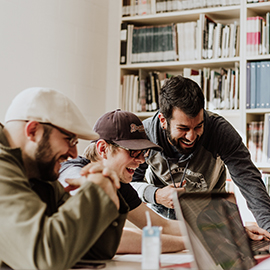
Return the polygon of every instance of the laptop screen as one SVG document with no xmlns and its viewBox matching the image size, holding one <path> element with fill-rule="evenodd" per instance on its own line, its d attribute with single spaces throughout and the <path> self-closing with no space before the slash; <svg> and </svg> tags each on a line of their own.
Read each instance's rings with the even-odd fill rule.
<svg viewBox="0 0 270 270">
<path fill-rule="evenodd" d="M 244 229 L 234 195 L 230 193 L 199 193 L 185 193 L 180 195 L 176 193 L 174 201 L 176 215 L 178 219 L 184 221 L 179 224 L 185 224 L 182 233 L 186 230 L 197 265 L 198 269 L 223 269 L 227 270 L 232 269 L 249 269 L 255 265 L 255 261 L 253 255 L 250 245 L 250 241 Z M 206 260 L 205 253 L 209 254 Z"/>
</svg>

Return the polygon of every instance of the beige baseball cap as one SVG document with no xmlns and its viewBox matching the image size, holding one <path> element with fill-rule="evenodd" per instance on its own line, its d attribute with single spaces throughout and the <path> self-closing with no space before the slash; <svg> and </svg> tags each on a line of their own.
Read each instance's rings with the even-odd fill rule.
<svg viewBox="0 0 270 270">
<path fill-rule="evenodd" d="M 75 134 L 78 138 L 88 140 L 95 140 L 99 138 L 98 134 L 94 132 L 77 106 L 66 96 L 62 93 L 53 89 L 38 87 L 33 87 L 22 91 L 14 98 L 5 115 L 5 122 L 20 120 L 29 121 L 34 120 L 43 123 L 49 123 L 70 132 Z"/>
</svg>

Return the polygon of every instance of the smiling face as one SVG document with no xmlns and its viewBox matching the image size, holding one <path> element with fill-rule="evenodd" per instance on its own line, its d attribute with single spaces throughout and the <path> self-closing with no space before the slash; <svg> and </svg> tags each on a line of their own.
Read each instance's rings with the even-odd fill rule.
<svg viewBox="0 0 270 270">
<path fill-rule="evenodd" d="M 191 118 L 185 114 L 181 109 L 175 108 L 173 110 L 172 117 L 169 124 L 161 113 L 159 117 L 161 125 L 166 131 L 167 136 L 169 141 L 180 153 L 185 154 L 189 154 L 193 152 L 196 146 L 196 144 L 202 135 L 204 130 L 204 118 L 203 109 L 199 112 L 197 116 L 193 118 Z"/>
<path fill-rule="evenodd" d="M 38 145 L 37 149 L 35 153 L 35 161 L 38 171 L 40 179 L 44 181 L 56 181 L 59 176 L 59 171 L 61 162 L 65 161 L 69 157 L 73 158 L 77 156 L 77 149 L 75 144 L 72 148 L 69 144 L 70 136 L 66 133 L 65 135 L 57 129 L 52 127 L 49 127 L 43 124 L 44 130 L 43 136 Z"/>
<path fill-rule="evenodd" d="M 113 149 L 111 145 L 107 144 L 107 147 L 106 154 L 103 154 L 103 164 L 117 173 L 119 177 L 121 182 L 126 183 L 130 183 L 132 180 L 132 178 L 136 168 L 145 161 L 143 153 L 137 157 L 131 157 L 129 151 L 119 147 L 117 147 Z"/>
</svg>

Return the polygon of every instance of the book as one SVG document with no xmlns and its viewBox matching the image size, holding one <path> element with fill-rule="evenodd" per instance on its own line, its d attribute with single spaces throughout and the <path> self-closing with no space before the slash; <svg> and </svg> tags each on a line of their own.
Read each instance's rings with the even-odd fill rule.
<svg viewBox="0 0 270 270">
<path fill-rule="evenodd" d="M 217 100 L 219 97 L 219 79 L 221 75 L 220 73 L 214 70 L 211 70 L 210 77 L 211 80 L 210 85 L 209 99 L 208 108 L 209 110 L 213 110 L 217 108 Z"/>
<path fill-rule="evenodd" d="M 270 91 L 268 91 L 268 88 L 270 84 L 270 75 L 269 77 L 270 71 L 270 61 L 266 61 L 265 64 L 266 69 L 265 74 L 266 74 L 265 76 L 263 75 L 261 76 L 264 76 L 262 80 L 262 85 L 263 83 L 264 91 L 265 89 L 267 93 L 267 97 L 265 106 L 266 108 L 270 108 Z"/>
<path fill-rule="evenodd" d="M 270 52 L 269 42 L 270 40 L 270 12 L 267 12 L 266 15 L 266 21 L 265 34 L 266 50 L 266 54 L 269 54 Z"/>
<path fill-rule="evenodd" d="M 130 0 L 123 0 L 122 3 L 122 17 L 126 16 L 130 16 Z"/>
<path fill-rule="evenodd" d="M 255 51 L 254 43 L 254 39 L 256 28 L 255 21 L 255 17 L 247 17 L 246 28 L 246 50 L 247 56 L 253 55 Z"/>
<path fill-rule="evenodd" d="M 223 25 L 221 23 L 217 23 L 217 25 L 215 27 L 215 34 L 214 45 L 214 49 L 213 58 L 215 58 L 216 59 L 221 57 L 222 45 L 222 33 Z"/>
<path fill-rule="evenodd" d="M 204 14 L 200 14 L 201 25 L 202 29 L 201 28 L 202 34 L 201 32 L 202 44 L 202 57 L 203 59 L 207 59 L 208 57 L 208 53 L 209 47 L 210 45 L 211 49 L 212 50 L 213 37 L 213 30 L 216 24 L 214 20 L 211 19 L 208 15 Z M 211 28 L 211 33 L 210 32 L 210 26 Z M 211 39 L 209 42 L 209 38 Z M 210 33 L 211 35 L 210 37 Z"/>
<path fill-rule="evenodd" d="M 137 75 L 135 75 L 134 78 L 133 92 L 132 99 L 132 104 L 131 111 L 133 112 L 137 112 L 137 106 L 138 98 L 139 82 L 139 76 Z"/>
<path fill-rule="evenodd" d="M 159 13 L 166 12 L 167 7 L 166 6 L 166 0 L 156 0 L 156 13 Z"/>
<path fill-rule="evenodd" d="M 253 162 L 257 162 L 257 157 L 258 133 L 258 122 L 256 121 L 251 121 L 248 125 L 248 148 L 251 155 L 251 160 L 252 158 Z"/>
<path fill-rule="evenodd" d="M 132 108 L 133 102 L 132 104 L 133 100 L 134 84 L 134 80 L 135 76 L 134 74 L 130 74 L 129 77 L 129 83 L 126 95 L 126 110 L 129 111 L 133 111 L 133 106 Z"/>
<path fill-rule="evenodd" d="M 250 108 L 252 109 L 256 108 L 256 62 L 251 62 L 251 66 L 250 71 L 251 69 L 250 76 Z"/>
<path fill-rule="evenodd" d="M 126 64 L 127 62 L 127 30 L 128 26 L 127 22 L 123 22 L 121 23 L 120 38 L 120 43 L 121 41 L 120 48 L 120 64 Z"/>
<path fill-rule="evenodd" d="M 225 25 L 224 29 L 223 27 L 222 40 L 222 58 L 226 58 L 229 57 L 229 52 L 230 36 L 230 29 L 229 25 Z"/>
<path fill-rule="evenodd" d="M 255 73 L 256 81 L 256 89 L 255 87 L 256 95 L 256 103 L 255 108 L 260 108 L 261 106 L 261 61 L 257 61 L 259 62 L 256 62 L 256 75 Z"/>
<path fill-rule="evenodd" d="M 223 99 L 222 97 L 223 103 L 221 105 L 220 109 L 230 109 L 230 100 L 231 96 L 230 92 L 231 82 L 231 72 L 232 72 L 230 68 L 227 70 L 227 74 L 224 74 L 224 93 L 222 95 Z"/>
<path fill-rule="evenodd" d="M 146 99 L 146 111 L 152 111 L 152 96 L 151 83 L 149 73 L 146 77 L 145 83 Z"/>
<path fill-rule="evenodd" d="M 185 61 L 186 57 L 185 48 L 185 23 L 177 23 L 176 26 L 177 31 L 178 49 L 178 55 L 179 61 Z"/>
<path fill-rule="evenodd" d="M 235 88 L 234 103 L 234 109 L 238 109 L 239 107 L 239 68 L 238 63 L 236 63 L 235 68 Z"/>
<path fill-rule="evenodd" d="M 157 96 L 156 92 L 157 92 L 156 86 L 155 75 L 154 77 L 154 72 L 149 72 L 150 84 L 151 94 L 150 92 L 151 96 L 151 102 L 152 100 L 151 106 L 151 110 L 153 111 L 157 110 L 158 107 L 156 98 Z"/>
<path fill-rule="evenodd" d="M 159 109 L 159 96 L 161 87 L 161 83 L 159 77 L 159 72 L 155 72 L 157 71 L 153 72 L 155 84 L 155 98 L 157 105 L 157 109 Z"/>
<path fill-rule="evenodd" d="M 269 146 L 269 134 L 270 136 L 269 130 L 270 114 L 268 113 L 267 112 L 264 116 L 264 128 L 263 139 L 262 162 L 268 162 L 270 161 L 269 157 L 270 157 L 268 150 Z"/>
<path fill-rule="evenodd" d="M 267 159 L 266 162 L 270 163 L 270 145 L 269 141 L 270 127 L 270 117 L 269 114 L 267 119 L 268 125 L 268 136 L 267 151 L 266 149 L 267 157 L 266 155 Z"/>
<path fill-rule="evenodd" d="M 246 109 L 250 109 L 251 107 L 250 101 L 251 95 L 251 81 L 250 83 L 251 77 L 251 62 L 247 62 L 246 69 Z"/>
<path fill-rule="evenodd" d="M 212 59 L 213 57 L 213 50 L 214 34 L 214 28 L 216 24 L 214 22 L 210 21 L 208 23 L 208 38 L 207 53 L 207 57 L 208 59 Z"/>
<path fill-rule="evenodd" d="M 126 60 L 126 64 L 131 64 L 132 50 L 133 35 L 133 31 L 134 25 L 132 24 L 128 24 L 127 33 L 127 51 Z"/>
<path fill-rule="evenodd" d="M 148 108 L 147 101 L 147 91 L 146 86 L 147 84 L 146 79 L 147 81 L 148 72 L 142 69 L 139 69 L 139 75 L 138 73 L 139 79 L 139 84 L 138 95 L 137 110 L 139 112 L 146 112 Z"/>
<path fill-rule="evenodd" d="M 148 0 L 138 0 L 138 15 L 145 15 L 150 14 L 151 10 L 150 12 L 151 7 L 150 6 L 150 1 Z"/>
<path fill-rule="evenodd" d="M 229 57 L 235 57 L 236 55 L 237 42 L 238 40 L 237 36 L 239 31 L 238 31 L 239 29 L 237 21 L 233 21 L 235 22 L 232 24 L 230 24 L 230 40 L 229 53 Z"/>
<path fill-rule="evenodd" d="M 230 104 L 229 108 L 231 109 L 235 109 L 235 102 L 236 104 L 235 99 L 236 99 L 235 90 L 235 85 L 236 79 L 235 70 L 232 70 L 231 73 L 230 89 L 229 94 L 230 92 L 230 98 L 229 100 Z"/>
<path fill-rule="evenodd" d="M 132 42 L 131 57 L 131 63 L 136 63 L 138 62 L 139 46 L 139 27 L 135 26 L 133 28 L 132 38 Z"/>
<path fill-rule="evenodd" d="M 267 54 L 266 43 L 266 22 L 263 18 L 261 28 L 262 28 L 261 31 L 261 54 Z"/>
<path fill-rule="evenodd" d="M 151 0 L 150 7 L 150 12 L 151 14 L 155 14 L 156 12 L 156 0 Z"/>
<path fill-rule="evenodd" d="M 258 81 L 260 81 L 260 88 L 256 90 L 259 91 L 260 91 L 260 108 L 266 108 L 267 101 L 268 97 L 267 88 L 266 81 L 267 76 L 269 76 L 270 75 L 265 72 L 267 72 L 266 63 L 268 61 L 261 61 L 260 64 L 260 77 L 257 77 Z"/>
<path fill-rule="evenodd" d="M 255 30 L 254 43 L 255 49 L 254 53 L 255 55 L 259 55 L 262 54 L 262 24 L 264 19 L 262 17 L 258 16 L 256 16 L 255 19 Z"/>
<path fill-rule="evenodd" d="M 204 94 L 205 102 L 205 108 L 208 109 L 209 105 L 208 106 L 209 100 L 210 83 L 210 68 L 208 68 L 204 67 L 203 70 L 203 84 L 202 89 Z"/>
<path fill-rule="evenodd" d="M 138 0 L 130 0 L 130 16 L 134 16 L 137 14 L 138 6 L 137 8 L 138 2 Z"/>
<path fill-rule="evenodd" d="M 264 121 L 260 121 L 257 123 L 258 135 L 257 133 L 258 139 L 257 143 L 256 147 L 257 145 L 256 152 L 257 150 L 256 156 L 257 154 L 257 158 L 256 162 L 262 162 L 263 158 L 263 141 L 264 125 Z"/>
</svg>

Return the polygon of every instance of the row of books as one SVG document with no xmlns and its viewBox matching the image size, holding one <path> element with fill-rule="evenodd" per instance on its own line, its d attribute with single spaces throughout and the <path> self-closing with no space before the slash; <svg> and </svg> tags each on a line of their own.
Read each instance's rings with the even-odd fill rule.
<svg viewBox="0 0 270 270">
<path fill-rule="evenodd" d="M 256 61 L 247 63 L 246 84 L 246 109 L 263 108 L 270 108 L 270 91 L 268 90 L 270 83 L 270 61 Z"/>
<path fill-rule="evenodd" d="M 181 61 L 201 59 L 212 59 L 234 57 L 239 55 L 239 40 L 240 36 L 239 27 L 238 23 L 236 21 L 231 24 L 224 25 L 220 23 L 217 23 L 204 14 L 201 14 L 199 20 L 196 22 L 191 22 L 177 23 L 178 50 L 179 60 Z M 198 29 L 204 29 L 201 31 Z"/>
<path fill-rule="evenodd" d="M 239 109 L 239 70 L 237 66 L 234 70 L 230 68 L 226 69 L 222 68 L 219 71 L 205 67 L 205 68 L 197 70 L 189 68 L 184 68 L 182 72 L 175 73 L 161 72 L 156 71 L 150 72 L 140 69 L 138 74 L 132 74 L 124 75 L 122 81 L 120 91 L 120 107 L 124 110 L 135 112 L 155 111 L 159 108 L 158 99 L 160 90 L 166 78 L 169 78 L 174 75 L 179 74 L 195 81 L 201 88 L 204 93 L 205 99 L 205 108 L 210 110 L 223 109 L 230 110 L 235 109 Z"/>
<path fill-rule="evenodd" d="M 256 55 L 269 54 L 270 52 L 270 12 L 266 12 L 265 18 L 258 16 L 248 17 L 246 27 L 247 25 L 247 32 L 246 36 L 247 40 L 246 44 L 247 52 L 247 56 Z"/>
<path fill-rule="evenodd" d="M 209 110 L 235 110 L 239 109 L 239 68 L 236 64 L 235 68 L 230 68 L 226 69 L 222 67 L 219 70 L 215 69 L 211 69 L 207 67 L 197 70 L 190 68 L 184 68 L 182 75 L 195 81 L 201 88 L 204 94 L 205 100 L 205 108 Z"/>
<path fill-rule="evenodd" d="M 177 11 L 191 9 L 195 9 L 211 7 L 225 6 L 234 5 L 239 5 L 241 0 L 122 0 L 122 16 L 137 16 L 167 12 Z"/>
<path fill-rule="evenodd" d="M 178 59 L 177 52 L 176 35 L 175 24 L 170 24 L 168 25 L 148 26 L 144 26 L 140 27 L 134 26 L 132 31 L 131 40 L 132 44 L 131 55 L 131 63 L 149 62 L 170 61 L 175 61 Z"/>
<path fill-rule="evenodd" d="M 120 98 L 119 102 L 121 109 L 134 112 L 138 112 L 155 111 L 159 109 L 158 97 L 160 89 L 163 84 L 165 79 L 173 75 L 165 72 L 158 72 L 156 71 L 150 72 L 140 69 L 138 75 L 131 74 L 125 75 L 123 77 L 120 90 Z"/>
<path fill-rule="evenodd" d="M 270 143 L 269 139 L 270 131 L 270 113 L 266 113 L 264 116 L 264 121 L 251 121 L 251 122 L 247 124 L 247 146 L 250 152 L 252 160 L 259 163 L 261 162 L 266 163 L 270 163 Z"/>
<path fill-rule="evenodd" d="M 239 109 L 239 68 L 236 66 L 234 69 L 230 68 L 226 69 L 221 67 L 220 70 L 205 68 L 203 70 L 203 82 L 202 87 L 204 94 L 206 102 L 206 108 L 210 110 L 235 110 Z"/>
<path fill-rule="evenodd" d="M 199 20 L 192 22 L 180 23 L 165 25 L 141 26 L 135 26 L 126 22 L 122 22 L 121 27 L 121 41 L 120 64 L 127 64 L 147 62 L 166 61 L 184 61 L 189 60 L 219 58 L 234 57 L 239 55 L 239 39 L 240 35 L 239 26 L 236 21 L 231 24 L 225 25 L 215 22 L 205 14 L 200 14 Z"/>
</svg>

